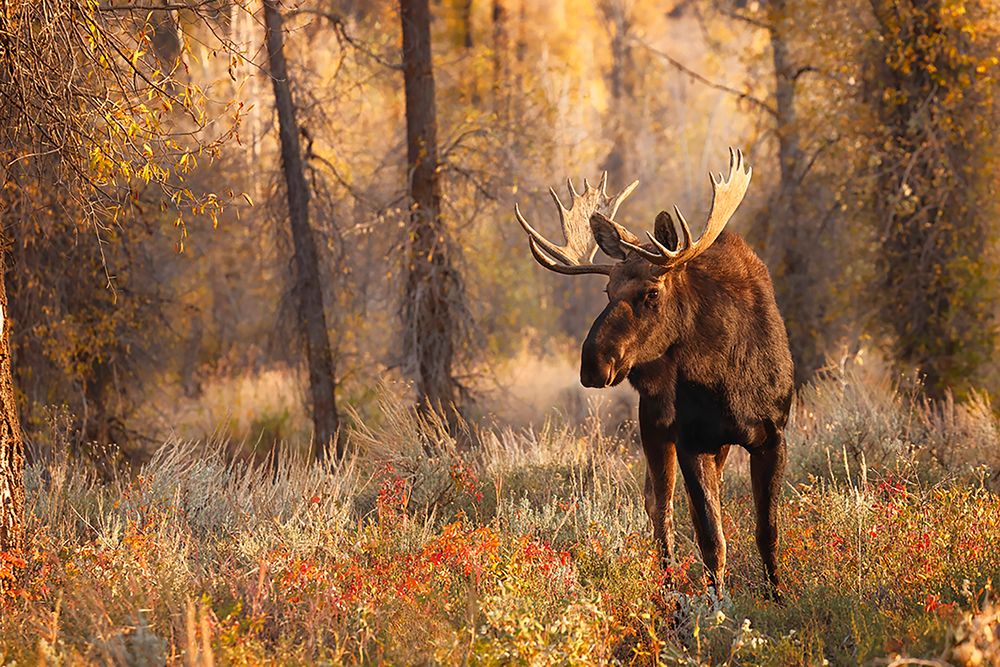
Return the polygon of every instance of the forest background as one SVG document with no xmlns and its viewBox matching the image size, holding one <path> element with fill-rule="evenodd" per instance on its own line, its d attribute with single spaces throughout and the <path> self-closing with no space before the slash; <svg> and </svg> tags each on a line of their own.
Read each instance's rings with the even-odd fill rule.
<svg viewBox="0 0 1000 667">
<path fill-rule="evenodd" d="M 407 118 L 398 6 L 372 2 L 305 2 L 283 7 L 287 67 L 317 260 L 302 274 L 293 237 L 261 13 L 237 3 L 197 2 L 99 12 L 97 29 L 143 35 L 134 52 L 148 70 L 169 73 L 171 90 L 128 89 L 160 103 L 198 91 L 195 115 L 158 108 L 150 136 L 193 138 L 178 150 L 143 138 L 137 156 L 90 154 L 82 170 L 130 193 L 132 204 L 109 206 L 50 172 L 33 172 L 22 158 L 8 171 L 4 223 L 13 228 L 6 267 L 12 351 L 21 422 L 29 435 L 48 423 L 55 405 L 72 415 L 80 445 L 117 442 L 131 457 L 165 436 L 203 437 L 221 427 L 268 450 L 275 440 L 305 441 L 314 429 L 306 325 L 295 288 L 319 284 L 338 402 L 365 414 L 380 380 L 413 381 L 416 400 L 457 401 L 470 416 L 502 412 L 510 419 L 537 420 L 548 403 L 573 400 L 575 349 L 603 300 L 598 279 L 560 279 L 535 268 L 511 212 L 515 201 L 550 234 L 555 220 L 545 189 L 607 172 L 612 189 L 639 178 L 640 186 L 623 211 L 623 221 L 640 230 L 675 202 L 695 220 L 709 204 L 708 171 L 724 169 L 728 145 L 741 146 L 755 168 L 753 187 L 731 228 L 746 237 L 771 269 L 802 384 L 830 359 L 865 352 L 922 381 L 932 396 L 995 388 L 999 376 L 995 363 L 997 172 L 997 23 L 988 3 L 701 3 L 689 0 L 670 7 L 633 0 L 577 3 L 435 2 L 431 16 L 437 138 L 432 242 L 425 242 L 410 207 L 414 160 L 407 161 Z M 412 312 L 421 279 L 433 286 L 436 329 Z M 148 186 L 139 170 L 164 160 L 176 161 Z M 419 256 L 424 250 L 443 270 L 421 278 Z"/>
<path fill-rule="evenodd" d="M 634 398 L 625 388 L 599 397 L 578 387 L 579 342 L 604 301 L 600 279 L 555 277 L 534 264 L 513 214 L 514 202 L 550 237 L 559 238 L 547 189 L 608 174 L 609 190 L 641 181 L 618 218 L 633 230 L 651 229 L 656 213 L 677 203 L 691 221 L 701 219 L 710 200 L 707 172 L 724 170 L 728 146 L 741 147 L 755 171 L 749 195 L 728 227 L 744 236 L 769 267 L 795 356 L 802 440 L 821 439 L 864 471 L 871 441 L 913 454 L 912 419 L 926 425 L 925 463 L 996 489 L 996 417 L 989 397 L 998 390 L 997 273 L 1000 21 L 995 0 L 840 0 L 597 1 L 463 0 L 389 3 L 366 0 L 10 0 L 0 4 L 0 213 L 3 223 L 4 336 L 0 350 L 0 549 L 21 543 L 25 499 L 18 471 L 28 465 L 28 542 L 36 539 L 47 470 L 64 455 L 97 483 L 120 484 L 185 441 L 224 443 L 226 461 L 272 462 L 275 456 L 349 457 L 379 429 L 399 427 L 398 408 L 415 408 L 440 437 L 482 455 L 479 429 L 541 429 L 580 423 L 621 440 L 627 470 L 635 470 Z M 855 373 L 863 374 L 862 415 L 840 440 L 832 417 L 823 432 L 824 401 L 841 400 Z M 907 415 L 887 426 L 873 416 L 881 407 Z M 465 467 L 448 473 L 461 488 Z"/>
</svg>

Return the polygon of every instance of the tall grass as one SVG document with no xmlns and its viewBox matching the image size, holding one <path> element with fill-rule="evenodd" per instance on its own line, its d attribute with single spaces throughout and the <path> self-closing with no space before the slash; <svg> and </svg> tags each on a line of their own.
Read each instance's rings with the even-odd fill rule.
<svg viewBox="0 0 1000 667">
<path fill-rule="evenodd" d="M 506 664 L 852 664 L 897 661 L 902 655 L 969 665 L 1000 661 L 998 615 L 989 586 L 1000 577 L 1000 501 L 995 491 L 998 447 L 995 416 L 984 398 L 929 404 L 914 391 L 900 391 L 881 374 L 851 361 L 829 371 L 801 394 L 788 435 L 791 454 L 783 537 L 784 605 L 764 601 L 743 462 L 734 459 L 727 474 L 724 516 L 730 556 L 729 591 L 721 601 L 706 594 L 682 495 L 677 500 L 678 564 L 662 570 L 655 555 L 641 498 L 643 463 L 631 429 L 607 428 L 598 409 L 575 423 L 563 416 L 536 428 L 473 426 L 461 443 L 451 438 L 441 419 L 417 417 L 384 388 L 374 420 L 354 415 L 350 456 L 338 466 L 328 467 L 299 458 L 291 447 L 260 465 L 235 457 L 226 442 L 166 441 L 136 475 L 101 481 L 95 471 L 60 454 L 39 452 L 28 471 L 28 539 L 25 551 L 1 556 L 0 575 L 14 584 L 0 615 L 0 662 L 79 664 L 377 663 Z"/>
</svg>

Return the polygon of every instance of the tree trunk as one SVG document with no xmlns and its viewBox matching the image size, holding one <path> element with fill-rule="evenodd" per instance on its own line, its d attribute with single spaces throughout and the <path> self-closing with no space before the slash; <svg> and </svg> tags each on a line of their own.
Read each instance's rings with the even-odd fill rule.
<svg viewBox="0 0 1000 667">
<path fill-rule="evenodd" d="M 24 450 L 15 398 L 10 351 L 10 337 L 7 316 L 9 311 L 5 283 L 5 252 L 0 250 L 0 334 L 0 552 L 20 548 L 22 541 L 22 524 L 25 501 L 24 480 Z"/>
<path fill-rule="evenodd" d="M 633 172 L 629 167 L 629 124 L 634 95 L 632 53 L 629 41 L 632 30 L 632 20 L 629 7 L 618 2 L 602 2 L 599 6 L 605 22 L 613 28 L 610 45 L 612 58 L 609 78 L 611 101 L 607 123 L 612 129 L 612 147 L 604 161 L 603 168 L 608 172 L 610 184 L 614 187 L 620 187 L 631 180 Z"/>
<path fill-rule="evenodd" d="M 167 0 L 161 0 L 157 3 L 165 8 L 150 11 L 149 17 L 153 32 L 151 40 L 154 52 L 160 60 L 168 66 L 174 66 L 181 56 L 182 39 L 178 27 L 176 10 L 166 8 Z"/>
<path fill-rule="evenodd" d="M 778 120 L 779 162 L 780 174 L 779 197 L 790 214 L 795 212 L 795 204 L 793 195 L 797 182 L 801 149 L 795 104 L 796 86 L 796 76 L 794 66 L 790 56 L 785 33 L 789 17 L 785 0 L 771 0 L 769 29 L 775 78 L 775 104 Z"/>
<path fill-rule="evenodd" d="M 316 458 L 323 458 L 332 440 L 336 440 L 336 451 L 338 458 L 343 454 L 338 432 L 339 424 L 335 401 L 334 364 L 329 341 L 324 308 L 317 248 L 309 220 L 309 189 L 305 178 L 296 120 L 283 46 L 283 19 L 275 0 L 263 0 L 266 29 L 266 46 L 278 117 L 282 163 L 285 179 L 294 252 L 295 282 L 299 327 L 306 349 L 314 431 L 314 451 Z"/>
<path fill-rule="evenodd" d="M 459 19 L 461 28 L 461 45 L 466 49 L 471 49 L 474 45 L 473 37 L 472 14 L 472 0 L 458 0 Z"/>
<path fill-rule="evenodd" d="M 495 166 L 497 173 L 515 173 L 517 138 L 512 122 L 513 91 L 518 89 L 512 85 L 512 73 L 511 62 L 513 55 L 511 47 L 510 26 L 510 13 L 505 4 L 510 0 L 493 0 L 491 17 L 492 27 L 492 109 L 496 118 L 495 132 L 498 149 L 497 157 L 499 161 Z"/>
<path fill-rule="evenodd" d="M 508 82 L 509 76 L 508 58 L 509 42 L 506 10 L 504 6 L 504 0 L 493 0 L 491 17 L 493 34 L 492 69 L 493 82 L 492 83 L 494 110 L 504 132 L 509 115 L 507 111 L 510 98 Z M 503 146 L 509 145 L 505 140 Z"/>
<path fill-rule="evenodd" d="M 802 161 L 801 139 L 796 109 L 796 67 L 789 52 L 787 36 L 791 16 L 785 0 L 771 0 L 768 9 L 768 24 L 775 81 L 774 87 L 780 183 L 769 207 L 765 250 L 777 267 L 776 293 L 785 320 L 795 363 L 796 385 L 806 382 L 823 360 L 817 342 L 819 338 L 813 328 L 815 317 L 811 312 L 812 285 L 804 249 L 813 242 L 802 218 L 797 199 Z"/>
<path fill-rule="evenodd" d="M 419 406 L 423 409 L 449 410 L 458 400 L 460 387 L 453 373 L 455 343 L 461 329 L 461 315 L 464 303 L 460 280 L 449 256 L 449 233 L 441 217 L 441 192 L 438 166 L 437 125 L 430 34 L 430 15 L 428 0 L 400 0 L 403 41 L 403 62 L 405 90 L 410 206 L 410 231 L 404 313 L 405 347 L 415 366 L 414 372 Z"/>
</svg>

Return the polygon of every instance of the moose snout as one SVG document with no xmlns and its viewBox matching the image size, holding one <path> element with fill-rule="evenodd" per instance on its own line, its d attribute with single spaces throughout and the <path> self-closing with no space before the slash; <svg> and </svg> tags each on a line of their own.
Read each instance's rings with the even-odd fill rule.
<svg viewBox="0 0 1000 667">
<path fill-rule="evenodd" d="M 602 349 L 588 337 L 583 346 L 581 357 L 580 377 L 582 385 L 589 388 L 602 388 L 614 385 L 623 380 L 623 364 L 619 356 Z"/>
<path fill-rule="evenodd" d="M 610 385 L 614 377 L 614 367 L 612 363 L 602 362 L 596 359 L 587 357 L 585 354 L 581 363 L 580 379 L 583 386 L 590 388 L 602 388 Z"/>
<path fill-rule="evenodd" d="M 620 349 L 609 332 L 615 330 L 613 313 L 616 304 L 610 304 L 596 319 L 582 346 L 581 356 L 580 379 L 583 386 L 590 388 L 602 388 L 615 385 L 622 381 L 629 370 Z"/>
<path fill-rule="evenodd" d="M 581 371 L 580 376 L 582 385 L 589 388 L 602 388 L 616 386 L 628 376 L 630 369 L 629 365 L 616 357 L 602 358 L 598 355 L 590 356 L 584 355 L 581 362 Z"/>
</svg>

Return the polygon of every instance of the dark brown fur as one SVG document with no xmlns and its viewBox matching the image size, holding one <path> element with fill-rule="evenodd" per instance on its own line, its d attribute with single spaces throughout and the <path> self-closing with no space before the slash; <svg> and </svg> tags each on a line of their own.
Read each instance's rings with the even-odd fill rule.
<svg viewBox="0 0 1000 667">
<path fill-rule="evenodd" d="M 627 378 L 639 394 L 639 421 L 647 468 L 645 503 L 665 559 L 673 560 L 673 492 L 678 462 L 688 493 L 698 542 L 710 581 L 719 589 L 723 583 L 727 550 L 721 522 L 720 489 L 722 468 L 731 445 L 743 446 L 749 453 L 757 523 L 756 538 L 767 578 L 776 595 L 777 585 L 778 508 L 785 457 L 784 430 L 793 393 L 793 366 L 786 333 L 766 267 L 739 236 L 724 231 L 709 249 L 686 264 L 665 270 L 631 253 L 611 271 L 607 288 L 609 304 L 593 324 L 582 349 L 581 382 L 588 387 L 611 386 Z M 598 240 L 605 252 L 614 257 L 622 250 L 597 233 Z"/>
</svg>

